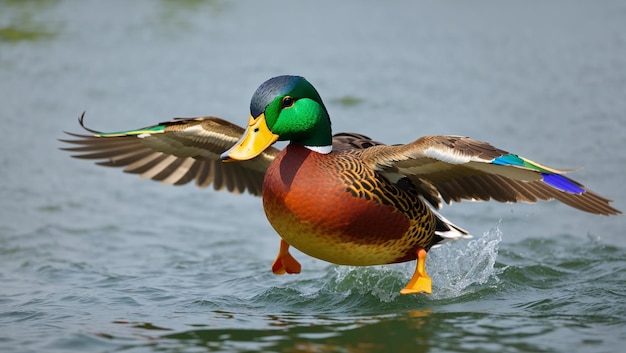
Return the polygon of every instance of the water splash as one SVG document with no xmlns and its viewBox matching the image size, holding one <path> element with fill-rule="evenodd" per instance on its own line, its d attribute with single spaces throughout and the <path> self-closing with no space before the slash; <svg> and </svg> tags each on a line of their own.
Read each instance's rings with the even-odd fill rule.
<svg viewBox="0 0 626 353">
<path fill-rule="evenodd" d="M 498 247 L 502 239 L 502 233 L 498 225 L 481 236 L 468 241 L 462 240 L 446 244 L 429 252 L 429 257 L 427 263 L 427 270 L 433 280 L 433 294 L 427 298 L 438 300 L 458 297 L 479 290 L 489 283 L 499 283 L 498 275 L 502 270 L 495 267 L 498 251 Z M 357 295 L 375 297 L 379 302 L 387 303 L 396 301 L 400 296 L 399 291 L 410 279 L 415 268 L 415 262 L 409 262 L 404 264 L 366 267 L 336 266 L 325 277 L 318 280 L 324 283 L 323 288 L 311 295 L 315 296 L 332 293 L 343 296 Z"/>
<path fill-rule="evenodd" d="M 445 245 L 430 252 L 427 268 L 433 280 L 433 299 L 440 299 L 454 298 L 471 292 L 477 288 L 491 282 L 496 283 L 500 281 L 497 276 L 502 270 L 495 267 L 500 242 L 502 241 L 502 232 L 497 225 L 482 235 L 467 242 L 460 241 Z"/>
</svg>

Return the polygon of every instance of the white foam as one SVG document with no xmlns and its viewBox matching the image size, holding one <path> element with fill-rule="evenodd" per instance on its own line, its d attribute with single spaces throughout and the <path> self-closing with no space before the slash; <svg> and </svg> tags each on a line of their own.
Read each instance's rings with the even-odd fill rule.
<svg viewBox="0 0 626 353">
<path fill-rule="evenodd" d="M 468 242 L 456 242 L 448 244 L 429 252 L 427 263 L 427 270 L 433 281 L 433 299 L 453 298 L 468 293 L 472 285 L 484 285 L 490 281 L 499 282 L 497 276 L 500 271 L 495 268 L 499 245 L 502 240 L 502 233 L 498 224 L 493 228 Z"/>
</svg>

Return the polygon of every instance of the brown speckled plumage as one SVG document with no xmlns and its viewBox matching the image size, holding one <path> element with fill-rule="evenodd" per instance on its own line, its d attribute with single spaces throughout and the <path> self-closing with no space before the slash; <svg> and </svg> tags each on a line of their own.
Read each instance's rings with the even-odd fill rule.
<svg viewBox="0 0 626 353">
<path fill-rule="evenodd" d="M 278 157 L 268 170 L 263 187 L 264 206 L 268 219 L 282 238 L 302 251 L 318 258 L 334 263 L 352 265 L 366 265 L 383 264 L 413 260 L 419 247 L 428 249 L 440 239 L 435 235 L 436 217 L 420 198 L 416 190 L 411 188 L 405 189 L 388 182 L 361 161 L 359 157 L 363 150 L 355 149 L 342 149 L 327 155 L 317 154 L 301 146 L 290 145 Z M 346 251 L 327 251 L 338 247 Z"/>
</svg>

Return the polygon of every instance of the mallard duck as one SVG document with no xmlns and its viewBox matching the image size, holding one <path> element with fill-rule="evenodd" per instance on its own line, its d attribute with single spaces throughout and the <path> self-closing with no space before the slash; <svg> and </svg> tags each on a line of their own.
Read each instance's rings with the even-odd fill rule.
<svg viewBox="0 0 626 353">
<path fill-rule="evenodd" d="M 108 133 L 90 129 L 84 126 L 84 112 L 78 121 L 91 135 L 68 134 L 78 139 L 61 140 L 79 146 L 63 149 L 79 153 L 73 157 L 100 160 L 100 166 L 126 167 L 125 171 L 168 184 L 181 185 L 194 180 L 200 188 L 212 184 L 216 190 L 224 188 L 233 193 L 247 192 L 262 198 L 267 219 L 281 237 L 279 251 L 271 269 L 276 274 L 299 273 L 302 268 L 289 252 L 290 245 L 309 255 L 335 264 L 359 266 L 389 264 L 417 260 L 414 275 L 400 293 L 432 293 L 432 283 L 425 269 L 427 251 L 447 241 L 470 236 L 467 231 L 455 225 L 436 212 L 442 204 L 464 199 L 509 202 L 546 200 L 555 199 L 585 212 L 610 216 L 621 212 L 609 205 L 610 200 L 588 190 L 581 184 L 565 176 L 566 171 L 552 168 L 497 148 L 487 143 L 460 136 L 424 136 L 408 144 L 386 145 L 359 134 L 343 133 L 332 135 L 329 114 L 316 89 L 302 76 L 277 76 L 263 83 L 252 96 L 249 120 L 245 129 L 217 117 L 181 118 L 140 129 Z M 277 141 L 290 141 L 282 151 L 271 146 Z"/>
</svg>

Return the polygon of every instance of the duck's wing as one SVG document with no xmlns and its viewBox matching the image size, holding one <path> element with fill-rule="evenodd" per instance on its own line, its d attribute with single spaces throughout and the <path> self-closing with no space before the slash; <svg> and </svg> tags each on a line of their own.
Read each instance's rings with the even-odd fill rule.
<svg viewBox="0 0 626 353">
<path fill-rule="evenodd" d="M 333 135 L 332 140 L 333 150 L 339 151 L 346 150 L 359 149 L 363 149 L 378 145 L 384 145 L 383 143 L 373 140 L 367 136 L 361 134 L 348 132 L 343 132 Z"/>
<path fill-rule="evenodd" d="M 87 135 L 66 133 L 75 138 L 60 140 L 77 146 L 61 149 L 76 153 L 72 157 L 99 160 L 98 165 L 117 167 L 125 167 L 124 172 L 138 174 L 143 178 L 149 178 L 167 184 L 181 185 L 193 181 L 200 187 L 206 187 L 212 184 L 215 190 L 225 189 L 234 193 L 241 193 L 246 190 L 253 195 L 260 196 L 265 171 L 280 151 L 271 146 L 259 156 L 248 161 L 225 163 L 219 158 L 221 154 L 235 144 L 244 132 L 243 128 L 217 117 L 184 118 L 176 119 L 145 128 L 111 133 L 106 133 L 90 129 L 84 126 L 84 113 L 79 119 L 80 125 L 91 134 Z"/>
<path fill-rule="evenodd" d="M 622 213 L 610 205 L 610 200 L 588 190 L 581 184 L 563 175 L 568 171 L 551 168 L 497 148 L 487 143 L 460 136 L 425 136 L 409 144 L 392 146 L 384 145 L 373 146 L 362 151 L 361 158 L 387 179 L 394 182 L 408 177 L 426 199 L 438 209 L 442 200 L 448 203 L 464 199 L 475 200 L 496 200 L 502 202 L 535 202 L 539 200 L 556 199 L 570 206 L 591 213 L 607 215 Z"/>
</svg>

